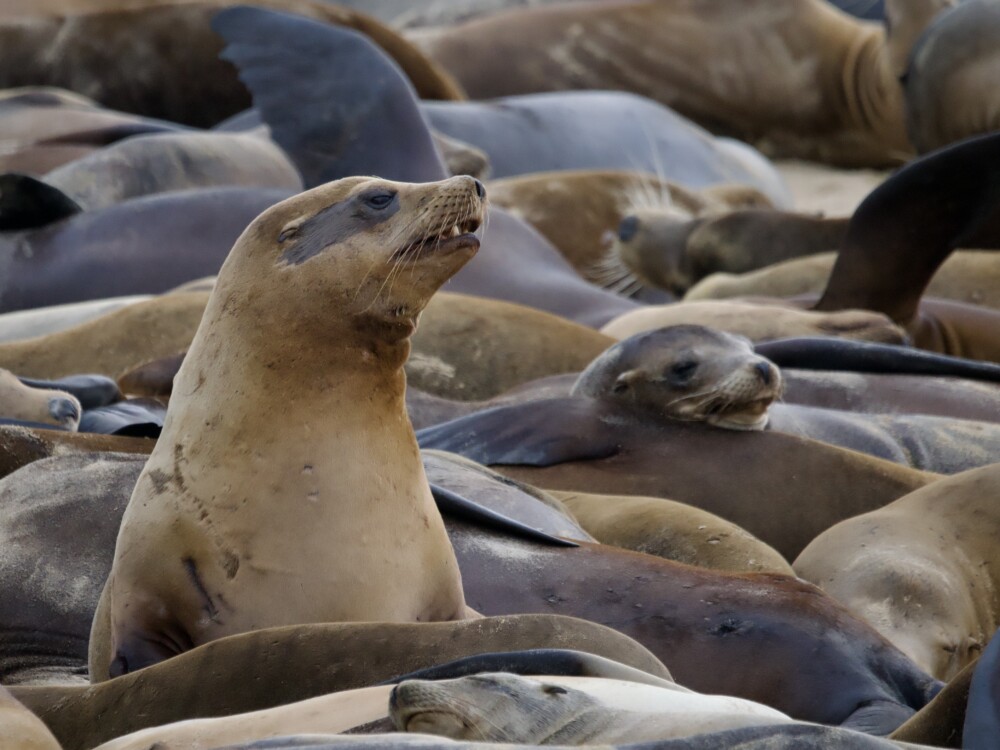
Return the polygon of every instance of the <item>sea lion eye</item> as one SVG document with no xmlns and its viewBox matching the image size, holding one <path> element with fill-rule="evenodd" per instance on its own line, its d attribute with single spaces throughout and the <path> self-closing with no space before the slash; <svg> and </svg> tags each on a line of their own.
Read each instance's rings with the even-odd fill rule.
<svg viewBox="0 0 1000 750">
<path fill-rule="evenodd" d="M 395 197 L 395 193 L 389 192 L 379 192 L 364 196 L 363 201 L 369 207 L 377 209 L 384 209 L 392 202 Z"/>
<path fill-rule="evenodd" d="M 543 685 L 542 689 L 545 694 L 553 695 L 566 694 L 568 691 L 564 688 L 560 686 L 554 685 Z"/>
<path fill-rule="evenodd" d="M 678 379 L 686 379 L 692 377 L 698 366 L 698 362 L 687 360 L 675 364 L 671 367 L 669 373 L 671 377 Z"/>
</svg>

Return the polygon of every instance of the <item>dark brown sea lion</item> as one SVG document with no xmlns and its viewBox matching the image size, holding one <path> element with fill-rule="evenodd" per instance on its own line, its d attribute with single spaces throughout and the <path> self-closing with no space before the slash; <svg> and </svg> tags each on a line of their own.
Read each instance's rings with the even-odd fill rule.
<svg viewBox="0 0 1000 750">
<path fill-rule="evenodd" d="M 250 106 L 250 97 L 239 81 L 231 65 L 218 57 L 223 41 L 211 30 L 210 21 L 220 9 L 237 4 L 234 0 L 202 0 L 198 2 L 162 2 L 149 6 L 122 9 L 119 0 L 109 0 L 81 15 L 47 16 L 43 12 L 8 20 L 0 25 L 0 46 L 3 50 L 0 87 L 50 85 L 81 91 L 109 108 L 202 127 L 210 126 Z M 394 57 L 422 95 L 431 98 L 461 98 L 461 91 L 453 80 L 392 30 L 364 14 L 313 0 L 254 0 L 256 4 L 359 30 Z M 155 55 L 147 54 L 151 46 L 160 51 Z M 100 46 L 91 43 L 96 37 L 104 41 Z"/>
<path fill-rule="evenodd" d="M 852 166 L 898 164 L 912 153 L 904 128 L 902 91 L 898 81 L 913 41 L 948 0 L 889 0 L 887 8 L 894 22 L 888 35 L 879 27 L 852 19 L 821 0 L 757 0 L 750 2 L 723 0 L 693 4 L 678 1 L 594 3 L 512 11 L 443 29 L 410 33 L 427 54 L 454 74 L 472 97 L 483 98 L 570 88 L 623 89 L 651 97 L 712 128 L 759 145 L 769 153 L 796 156 Z"/>
</svg>

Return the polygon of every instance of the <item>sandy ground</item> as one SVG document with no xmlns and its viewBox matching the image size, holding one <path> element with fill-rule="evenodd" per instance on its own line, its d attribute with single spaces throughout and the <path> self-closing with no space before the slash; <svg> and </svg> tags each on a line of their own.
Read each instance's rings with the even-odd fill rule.
<svg viewBox="0 0 1000 750">
<path fill-rule="evenodd" d="M 786 181 L 795 201 L 795 209 L 804 212 L 821 213 L 830 217 L 849 216 L 867 194 L 890 174 L 886 171 L 866 170 L 844 170 L 808 162 L 789 160 L 775 160 L 775 165 Z"/>
</svg>

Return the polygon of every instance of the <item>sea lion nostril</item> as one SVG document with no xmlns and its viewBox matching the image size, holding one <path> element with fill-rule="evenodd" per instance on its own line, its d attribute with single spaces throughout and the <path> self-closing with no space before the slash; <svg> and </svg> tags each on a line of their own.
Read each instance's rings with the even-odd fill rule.
<svg viewBox="0 0 1000 750">
<path fill-rule="evenodd" d="M 755 365 L 755 368 L 759 374 L 764 384 L 769 385 L 772 380 L 772 368 L 769 362 L 761 361 Z"/>
<path fill-rule="evenodd" d="M 633 238 L 637 232 L 639 227 L 639 219 L 635 216 L 631 215 L 623 218 L 619 224 L 618 235 L 621 242 L 628 242 Z"/>
<path fill-rule="evenodd" d="M 480 180 L 476 179 L 474 180 L 477 194 L 480 199 L 485 199 L 486 195 L 486 191 L 483 184 Z"/>
</svg>

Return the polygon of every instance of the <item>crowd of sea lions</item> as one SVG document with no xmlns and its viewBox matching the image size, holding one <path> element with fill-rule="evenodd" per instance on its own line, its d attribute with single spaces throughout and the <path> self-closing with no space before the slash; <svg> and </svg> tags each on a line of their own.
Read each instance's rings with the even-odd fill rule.
<svg viewBox="0 0 1000 750">
<path fill-rule="evenodd" d="M 623 750 L 1000 748 L 1000 458 L 1000 1 L 990 0 L 8 0 L 0 20 L 0 750 L 456 750 L 596 746 Z"/>
</svg>

